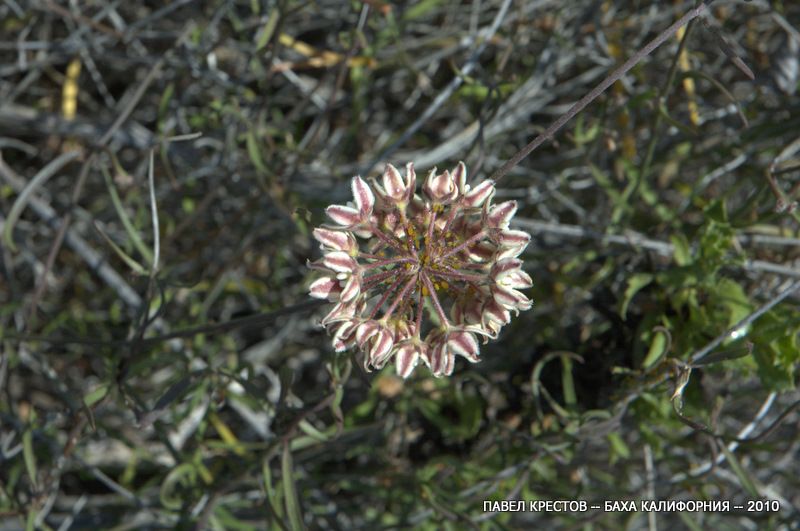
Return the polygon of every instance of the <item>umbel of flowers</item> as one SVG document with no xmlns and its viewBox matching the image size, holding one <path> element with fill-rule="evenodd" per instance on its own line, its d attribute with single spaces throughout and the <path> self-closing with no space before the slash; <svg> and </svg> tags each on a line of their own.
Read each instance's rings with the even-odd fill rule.
<svg viewBox="0 0 800 531">
<path fill-rule="evenodd" d="M 333 224 L 314 229 L 314 237 L 320 242 L 324 257 L 308 265 L 325 273 L 310 286 L 310 296 L 335 302 L 334 308 L 320 321 L 332 337 L 337 353 L 354 347 L 363 353 L 365 369 L 381 369 L 394 357 L 397 374 L 406 379 L 421 361 L 437 376 L 451 375 L 456 354 L 472 362 L 480 361 L 477 336 L 494 339 L 513 313 L 529 309 L 533 303 L 519 290 L 533 286 L 518 257 L 529 243 L 530 234 L 508 228 L 517 206 L 514 200 L 493 204 L 494 182 L 488 179 L 472 187 L 466 184 L 466 169 L 463 163 L 441 174 L 432 169 L 417 194 L 417 181 L 413 163 L 409 163 L 403 176 L 392 164 L 387 164 L 380 184 L 373 179 L 371 186 L 357 175 L 351 182 L 354 201 L 345 205 L 331 205 L 325 210 Z"/>
</svg>

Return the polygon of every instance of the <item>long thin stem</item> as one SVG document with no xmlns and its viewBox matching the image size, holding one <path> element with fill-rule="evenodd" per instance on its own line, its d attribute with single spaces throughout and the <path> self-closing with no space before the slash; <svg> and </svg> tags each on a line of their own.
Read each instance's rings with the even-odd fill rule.
<svg viewBox="0 0 800 531">
<path fill-rule="evenodd" d="M 431 246 L 434 245 L 433 236 L 434 227 L 436 219 L 437 214 L 435 209 L 432 209 L 431 214 L 431 218 L 428 224 L 427 233 L 425 237 L 426 254 L 431 255 Z"/>
<path fill-rule="evenodd" d="M 373 308 L 370 313 L 367 319 L 370 320 L 374 318 L 380 309 L 383 305 L 388 299 L 397 287 L 402 281 L 404 277 L 398 277 L 391 285 L 383 294 L 377 303 Z"/>
<path fill-rule="evenodd" d="M 385 259 L 374 262 L 363 264 L 362 268 L 369 269 L 373 269 L 383 267 L 390 265 L 405 263 L 412 263 L 415 261 L 411 258 L 405 257 L 394 257 L 396 258 Z"/>
<path fill-rule="evenodd" d="M 564 114 L 555 121 L 542 133 L 513 156 L 489 178 L 497 182 L 527 156 L 547 140 L 553 138 L 556 132 L 618 80 L 645 57 L 662 44 L 680 28 L 703 13 L 708 5 L 704 2 L 689 11 L 626 61 L 586 95 L 577 102 Z"/>
<path fill-rule="evenodd" d="M 449 250 L 445 253 L 439 256 L 438 259 L 441 260 L 445 259 L 452 255 L 457 253 L 463 250 L 469 246 L 483 239 L 486 235 L 485 231 L 480 231 L 466 240 L 456 247 Z"/>
<path fill-rule="evenodd" d="M 420 272 L 420 276 L 428 291 L 437 313 L 443 325 L 450 327 L 450 323 L 446 316 L 446 315 L 436 294 L 433 284 L 428 276 L 424 272 Z"/>
<path fill-rule="evenodd" d="M 370 288 L 388 278 L 397 274 L 395 270 L 391 270 L 389 271 L 384 271 L 364 278 L 362 284 L 362 291 L 365 291 Z"/>
<path fill-rule="evenodd" d="M 432 269 L 428 271 L 433 275 L 437 276 L 456 279 L 464 281 L 482 282 L 487 278 L 483 275 L 478 275 L 463 273 L 456 270 L 448 266 L 444 266 L 445 270 L 438 269 L 434 270 Z"/>
<path fill-rule="evenodd" d="M 405 298 L 408 292 L 416 282 L 416 278 L 412 277 L 409 280 L 397 296 L 394 301 L 384 314 L 384 318 L 389 318 L 397 307 Z"/>
<path fill-rule="evenodd" d="M 674 56 L 668 72 L 665 84 L 660 88 L 657 99 L 657 104 L 660 106 L 666 99 L 673 85 L 677 72 L 679 59 L 684 50 L 693 26 L 696 21 L 694 19 L 688 23 L 685 31 L 679 43 L 678 50 Z M 651 137 L 645 152 L 645 158 L 642 164 L 633 192 L 635 192 L 640 184 L 641 180 L 646 178 L 650 168 L 654 154 L 656 144 L 659 136 L 658 134 L 663 118 L 662 112 L 654 112 L 652 122 L 650 127 Z"/>
<path fill-rule="evenodd" d="M 455 219 L 455 218 L 458 213 L 463 211 L 463 195 L 459 200 L 459 204 L 453 205 L 447 218 L 444 226 L 442 230 L 442 235 L 446 234 Z"/>
<path fill-rule="evenodd" d="M 424 301 L 422 291 L 420 288 L 419 293 L 415 323 L 415 335 L 417 339 L 420 339 L 421 327 L 422 317 L 423 313 Z"/>
<path fill-rule="evenodd" d="M 405 250 L 400 242 L 395 239 L 390 238 L 382 232 L 375 226 L 370 226 L 370 229 L 373 235 L 374 235 L 384 243 L 393 249 L 401 253 L 403 253 Z"/>
</svg>

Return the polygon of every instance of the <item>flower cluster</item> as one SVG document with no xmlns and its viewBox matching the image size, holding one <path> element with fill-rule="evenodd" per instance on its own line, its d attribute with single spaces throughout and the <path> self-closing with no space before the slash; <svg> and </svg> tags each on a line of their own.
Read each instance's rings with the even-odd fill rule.
<svg viewBox="0 0 800 531">
<path fill-rule="evenodd" d="M 334 224 L 314 229 L 314 237 L 320 242 L 324 257 L 308 265 L 325 273 L 310 286 L 310 295 L 337 303 L 321 321 L 333 338 L 333 345 L 337 352 L 355 346 L 364 354 L 364 368 L 380 369 L 394 357 L 398 374 L 406 379 L 421 360 L 437 376 L 452 374 L 456 354 L 477 363 L 479 351 L 477 335 L 493 339 L 510 319 L 510 313 L 529 309 L 532 303 L 520 290 L 533 286 L 518 257 L 529 243 L 530 234 L 508 228 L 517 207 L 514 200 L 493 204 L 494 182 L 488 179 L 471 188 L 466 182 L 465 164 L 439 174 L 432 170 L 417 195 L 417 181 L 413 163 L 407 164 L 404 177 L 392 164 L 387 165 L 380 184 L 373 179 L 372 186 L 356 175 L 352 180 L 353 203 L 329 206 L 325 211 Z"/>
</svg>

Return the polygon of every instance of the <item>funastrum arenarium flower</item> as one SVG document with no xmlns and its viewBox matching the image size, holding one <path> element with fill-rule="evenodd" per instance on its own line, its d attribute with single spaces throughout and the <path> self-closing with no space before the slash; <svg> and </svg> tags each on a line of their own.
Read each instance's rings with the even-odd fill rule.
<svg viewBox="0 0 800 531">
<path fill-rule="evenodd" d="M 494 181 L 486 180 L 471 188 L 466 182 L 465 164 L 439 174 L 433 169 L 424 181 L 420 194 L 416 194 L 416 175 L 412 163 L 407 164 L 405 176 L 388 163 L 380 184 L 374 180 L 371 186 L 358 175 L 352 179 L 353 203 L 329 206 L 325 211 L 334 224 L 315 229 L 314 236 L 321 244 L 323 258 L 309 265 L 325 273 L 310 286 L 310 295 L 337 303 L 321 321 L 333 338 L 333 347 L 339 352 L 354 346 L 364 354 L 364 367 L 380 369 L 394 357 L 398 375 L 407 378 L 421 360 L 437 376 L 452 374 L 456 354 L 472 362 L 479 361 L 478 335 L 494 339 L 513 313 L 529 309 L 532 303 L 521 291 L 533 285 L 519 258 L 531 238 L 528 233 L 508 228 L 517 206 L 513 200 L 493 205 Z"/>
</svg>

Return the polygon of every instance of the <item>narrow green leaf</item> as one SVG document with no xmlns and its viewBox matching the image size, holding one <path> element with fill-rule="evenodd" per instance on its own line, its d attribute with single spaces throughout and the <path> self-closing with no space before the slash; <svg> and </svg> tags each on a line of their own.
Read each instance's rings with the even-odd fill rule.
<svg viewBox="0 0 800 531">
<path fill-rule="evenodd" d="M 252 128 L 246 135 L 246 148 L 251 161 L 258 171 L 262 173 L 267 173 L 267 169 L 263 161 L 258 141 Z"/>
<path fill-rule="evenodd" d="M 614 463 L 620 458 L 625 459 L 629 458 L 631 451 L 618 432 L 612 432 L 607 435 L 607 438 L 610 444 L 611 454 L 611 462 Z"/>
<path fill-rule="evenodd" d="M 268 44 L 277 27 L 279 16 L 279 11 L 277 6 L 275 6 L 268 15 L 268 19 L 265 25 L 259 33 L 257 37 L 256 52 L 258 52 Z"/>
<path fill-rule="evenodd" d="M 165 89 L 160 100 L 158 110 L 158 121 L 161 122 L 164 118 L 168 109 L 169 104 L 174 94 L 175 86 L 174 82 L 170 82 Z"/>
<path fill-rule="evenodd" d="M 144 267 L 126 253 L 102 230 L 96 220 L 93 225 L 95 229 L 112 249 L 135 274 L 142 276 L 146 276 L 147 272 Z"/>
<path fill-rule="evenodd" d="M 23 434 L 22 440 L 23 444 L 23 455 L 27 473 L 33 486 L 34 490 L 38 490 L 37 471 L 36 461 L 33 446 L 33 432 L 31 427 L 28 427 Z"/>
<path fill-rule="evenodd" d="M 747 472 L 742 466 L 736 457 L 734 453 L 729 450 L 726 444 L 720 445 L 723 452 L 731 466 L 734 472 L 739 479 L 743 487 L 752 498 L 759 498 L 761 495 Z"/>
<path fill-rule="evenodd" d="M 152 264 L 153 260 L 153 256 L 149 248 L 145 244 L 130 219 L 122 204 L 111 177 L 107 169 L 101 165 L 100 168 L 103 175 L 112 203 L 119 218 L 127 234 L 137 251 L 144 257 L 148 264 Z"/>
<path fill-rule="evenodd" d="M 693 363 L 693 366 L 698 367 L 742 358 L 752 354 L 753 348 L 753 342 L 745 342 L 744 346 L 741 346 L 714 352 L 706 356 L 699 361 Z"/>
<path fill-rule="evenodd" d="M 258 528 L 239 519 L 235 515 L 229 511 L 221 504 L 217 503 L 214 508 L 214 514 L 222 529 L 228 530 L 247 531 L 254 531 Z"/>
<path fill-rule="evenodd" d="M 194 485 L 197 477 L 197 471 L 195 467 L 192 463 L 182 463 L 174 468 L 166 477 L 161 485 L 159 494 L 160 500 L 163 506 L 169 509 L 176 510 L 180 509 L 182 502 L 182 498 L 181 493 L 176 492 L 180 485 Z"/>
<path fill-rule="evenodd" d="M 77 150 L 72 150 L 62 154 L 49 163 L 36 174 L 19 194 L 15 201 L 12 205 L 5 219 L 3 230 L 3 240 L 9 249 L 16 252 L 16 247 L 12 239 L 13 228 L 36 190 L 44 184 L 62 168 L 72 160 L 77 158 L 82 154 Z"/>
<path fill-rule="evenodd" d="M 304 529 L 302 521 L 293 473 L 293 467 L 291 453 L 288 442 L 284 444 L 282 463 L 282 481 L 287 514 L 288 514 L 290 526 L 293 531 L 298 531 Z"/>
<path fill-rule="evenodd" d="M 647 354 L 642 364 L 644 369 L 649 369 L 662 359 L 667 351 L 667 336 L 664 332 L 656 331 Z"/>
<path fill-rule="evenodd" d="M 109 388 L 108 384 L 104 384 L 84 395 L 83 400 L 84 404 L 88 407 L 92 406 L 106 396 L 108 392 Z"/>
<path fill-rule="evenodd" d="M 297 426 L 305 433 L 311 437 L 316 439 L 320 442 L 326 442 L 329 438 L 326 434 L 319 430 L 306 420 L 302 420 Z"/>
<path fill-rule="evenodd" d="M 281 496 L 280 492 L 275 489 L 272 482 L 272 476 L 269 461 L 265 459 L 262 465 L 262 473 L 264 480 L 264 486 L 270 508 L 276 519 L 283 519 L 283 509 L 280 498 Z"/>
<path fill-rule="evenodd" d="M 692 261 L 691 251 L 688 240 L 684 234 L 674 234 L 669 238 L 674 248 L 673 257 L 677 266 L 684 266 L 689 265 Z"/>
<path fill-rule="evenodd" d="M 423 0 L 413 5 L 405 11 L 402 17 L 404 21 L 411 21 L 424 16 L 435 8 L 444 1 L 442 0 Z"/>
<path fill-rule="evenodd" d="M 623 298 L 622 304 L 620 310 L 620 315 L 623 320 L 626 319 L 626 315 L 629 304 L 636 293 L 651 283 L 653 279 L 653 275 L 646 273 L 638 273 L 629 277 Z"/>
<path fill-rule="evenodd" d="M 36 527 L 35 523 L 36 519 L 38 513 L 36 509 L 32 507 L 27 514 L 25 531 L 35 531 Z"/>
<path fill-rule="evenodd" d="M 678 515 L 690 531 L 703 531 L 703 529 L 693 518 L 691 513 L 681 512 L 677 512 Z"/>
<path fill-rule="evenodd" d="M 577 399 L 576 395 L 572 370 L 573 365 L 572 360 L 569 356 L 561 356 L 562 366 L 562 388 L 565 404 L 570 407 L 574 407 L 577 403 Z"/>
</svg>

